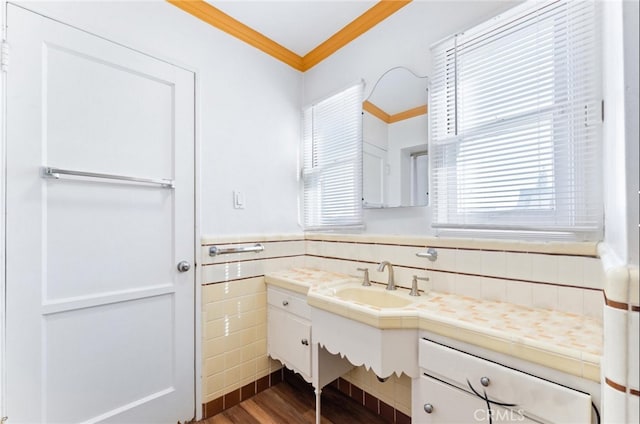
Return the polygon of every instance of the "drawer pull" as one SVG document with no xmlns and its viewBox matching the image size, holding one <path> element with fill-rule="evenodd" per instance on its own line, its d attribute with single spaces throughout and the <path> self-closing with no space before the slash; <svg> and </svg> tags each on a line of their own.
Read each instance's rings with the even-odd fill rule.
<svg viewBox="0 0 640 424">
<path fill-rule="evenodd" d="M 482 377 L 480 380 L 482 386 L 487 387 L 490 385 L 490 379 L 487 377 Z"/>
<path fill-rule="evenodd" d="M 301 342 L 302 345 L 308 346 L 309 344 L 308 339 L 302 339 Z"/>
<path fill-rule="evenodd" d="M 426 405 L 425 403 L 423 408 L 424 410 L 427 414 L 431 414 L 433 412 L 434 408 L 432 404 L 427 403 Z"/>
<path fill-rule="evenodd" d="M 287 300 L 283 300 L 282 303 L 283 306 L 288 306 L 289 302 Z"/>
</svg>

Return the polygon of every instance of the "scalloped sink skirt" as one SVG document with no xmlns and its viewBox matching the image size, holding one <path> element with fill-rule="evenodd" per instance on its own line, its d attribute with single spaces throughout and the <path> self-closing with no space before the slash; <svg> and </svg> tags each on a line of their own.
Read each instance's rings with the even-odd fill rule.
<svg viewBox="0 0 640 424">
<path fill-rule="evenodd" d="M 385 379 L 394 373 L 399 376 L 403 373 L 412 378 L 419 377 L 417 348 L 418 338 L 418 329 L 379 329 L 312 306 L 311 311 L 314 341 L 331 353 L 345 358 L 352 364 L 356 366 L 364 366 L 367 370 L 371 369 L 379 377 Z"/>
</svg>

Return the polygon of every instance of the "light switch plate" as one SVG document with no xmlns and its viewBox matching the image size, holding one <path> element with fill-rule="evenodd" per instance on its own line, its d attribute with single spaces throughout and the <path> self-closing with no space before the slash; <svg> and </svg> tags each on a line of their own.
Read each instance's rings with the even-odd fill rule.
<svg viewBox="0 0 640 424">
<path fill-rule="evenodd" d="M 245 205 L 245 202 L 244 193 L 240 191 L 234 190 L 233 193 L 233 203 L 234 209 L 244 209 Z"/>
</svg>

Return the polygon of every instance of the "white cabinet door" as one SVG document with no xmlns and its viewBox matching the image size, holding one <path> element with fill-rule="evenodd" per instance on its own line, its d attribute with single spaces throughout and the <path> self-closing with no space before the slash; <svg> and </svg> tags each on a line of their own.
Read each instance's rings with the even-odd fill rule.
<svg viewBox="0 0 640 424">
<path fill-rule="evenodd" d="M 300 373 L 305 379 L 309 381 L 311 374 L 311 326 L 310 322 L 299 318 L 292 314 L 275 307 L 269 305 L 268 310 L 268 352 L 270 356 L 283 362 L 289 367 Z"/>
<path fill-rule="evenodd" d="M 195 269 L 180 273 L 176 266 L 179 261 L 195 262 L 194 209 L 194 74 L 182 69 L 9 4 L 7 15 L 11 62 L 7 77 L 6 281 L 7 291 L 6 411 L 11 423 L 67 423 L 82 422 L 173 423 L 194 417 L 195 408 L 194 377 L 194 303 Z M 40 174 L 42 166 L 106 174 L 175 180 L 175 188 L 110 180 L 60 175 L 60 179 L 45 179 Z"/>
</svg>

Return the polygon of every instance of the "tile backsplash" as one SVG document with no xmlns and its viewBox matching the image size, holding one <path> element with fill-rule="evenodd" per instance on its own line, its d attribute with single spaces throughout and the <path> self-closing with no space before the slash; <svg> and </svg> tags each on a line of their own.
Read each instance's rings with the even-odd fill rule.
<svg viewBox="0 0 640 424">
<path fill-rule="evenodd" d="M 336 236 L 307 235 L 305 265 L 311 267 L 358 276 L 357 268 L 368 268 L 372 281 L 384 284 L 387 280 L 387 271 L 377 272 L 377 264 L 384 259 L 394 264 L 396 285 L 410 287 L 412 275 L 429 278 L 428 282 L 420 281 L 419 287 L 424 290 L 432 290 L 491 300 L 502 301 L 533 307 L 558 310 L 602 319 L 603 296 L 602 292 L 604 277 L 600 260 L 596 257 L 596 243 L 556 243 L 488 242 L 484 245 L 477 242 L 467 247 L 464 240 L 416 239 L 381 238 L 348 236 L 344 241 Z M 437 260 L 432 262 L 424 258 L 417 257 L 416 253 L 426 251 L 426 247 L 434 247 L 438 253 Z"/>
<path fill-rule="evenodd" d="M 267 356 L 266 333 L 266 291 L 264 276 L 267 272 L 294 267 L 308 267 L 343 273 L 358 277 L 362 275 L 356 268 L 368 268 L 372 282 L 386 284 L 388 272 L 377 272 L 377 264 L 385 259 L 394 265 L 396 285 L 410 287 L 412 275 L 429 278 L 428 282 L 420 282 L 419 288 L 491 300 L 504 301 L 520 305 L 558 310 L 602 319 L 604 275 L 595 243 L 539 243 L 384 236 L 320 234 L 267 235 L 208 238 L 202 240 L 201 255 L 203 291 L 202 297 L 203 359 L 203 403 L 213 402 L 228 393 L 263 378 L 282 366 Z M 343 376 L 346 380 L 404 413 L 410 413 L 409 379 L 405 376 L 395 378 L 390 382 L 380 384 L 372 373 L 358 368 Z M 258 253 L 239 253 L 209 256 L 209 247 L 248 246 L 261 242 L 265 249 Z M 416 256 L 417 252 L 426 251 L 427 247 L 435 247 L 439 256 L 434 262 Z"/>
</svg>

